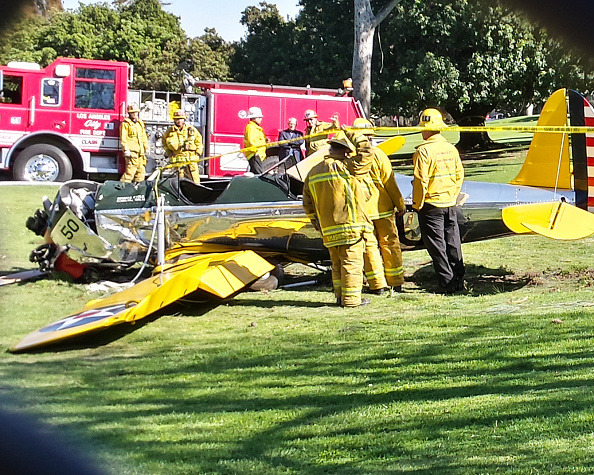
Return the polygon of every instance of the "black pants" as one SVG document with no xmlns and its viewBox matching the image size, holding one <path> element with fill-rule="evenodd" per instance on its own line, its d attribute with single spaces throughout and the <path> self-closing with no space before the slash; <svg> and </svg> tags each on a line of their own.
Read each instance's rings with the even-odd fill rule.
<svg viewBox="0 0 594 475">
<path fill-rule="evenodd" d="M 254 175 L 258 175 L 262 174 L 265 170 L 264 169 L 264 161 L 260 160 L 261 159 L 256 156 L 251 157 L 248 162 L 249 166 L 249 171 L 253 173 Z"/>
<path fill-rule="evenodd" d="M 432 259 L 434 268 L 437 275 L 440 287 L 446 290 L 455 290 L 457 284 L 462 282 L 465 271 L 462 254 L 460 236 L 455 207 L 440 208 L 429 204 L 425 204 L 418 213 L 419 223 L 423 241 Z"/>
<path fill-rule="evenodd" d="M 302 158 L 300 149 L 281 149 L 279 155 L 279 161 L 283 161 L 286 157 L 287 159 L 284 164 L 284 170 L 288 169 L 297 164 Z"/>
</svg>

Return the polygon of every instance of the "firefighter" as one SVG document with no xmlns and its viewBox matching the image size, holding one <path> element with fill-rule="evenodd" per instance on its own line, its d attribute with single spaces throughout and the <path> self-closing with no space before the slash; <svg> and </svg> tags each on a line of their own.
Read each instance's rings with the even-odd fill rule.
<svg viewBox="0 0 594 475">
<path fill-rule="evenodd" d="M 370 172 L 370 176 L 377 191 L 372 197 L 368 211 L 370 219 L 372 220 L 382 259 L 386 285 L 399 292 L 401 291 L 404 280 L 402 261 L 402 255 L 398 233 L 395 223 L 395 209 L 397 216 L 403 216 L 406 210 L 403 198 L 396 182 L 390 160 L 381 149 L 373 147 L 373 160 Z M 379 270 L 373 249 L 366 249 L 365 256 L 365 273 L 372 293 L 382 295 L 388 288 L 381 285 L 382 279 L 377 276 Z M 361 129 L 362 133 L 371 137 L 376 134 L 370 121 L 364 118 L 356 118 L 352 127 Z"/>
<path fill-rule="evenodd" d="M 370 300 L 361 298 L 363 279 L 363 254 L 365 247 L 364 234 L 373 234 L 373 226 L 365 212 L 365 203 L 368 198 L 356 177 L 368 173 L 372 157 L 371 145 L 364 135 L 351 135 L 352 143 L 344 132 L 330 139 L 330 148 L 323 161 L 313 167 L 305 179 L 303 191 L 303 206 L 314 227 L 321 232 L 324 245 L 328 248 L 332 264 L 332 277 L 334 292 L 338 304 L 347 307 L 355 307 L 368 304 Z M 357 155 L 351 156 L 355 150 Z"/>
<path fill-rule="evenodd" d="M 266 158 L 266 145 L 268 141 L 261 125 L 263 118 L 262 110 L 258 107 L 249 107 L 246 118 L 250 119 L 244 131 L 244 148 L 255 147 L 254 149 L 246 152 L 245 155 L 248 161 L 249 167 L 249 171 L 256 175 L 261 175 L 264 171 L 264 167 L 263 163 Z"/>
<path fill-rule="evenodd" d="M 318 120 L 318 114 L 313 110 L 306 110 L 304 114 L 304 120 L 306 124 L 305 136 L 333 130 L 340 128 L 337 112 L 332 118 L 332 123 L 323 122 Z M 322 147 L 327 141 L 328 134 L 324 135 L 320 135 L 305 139 L 306 151 L 306 155 L 308 156 L 312 154 Z"/>
<path fill-rule="evenodd" d="M 120 179 L 121 182 L 139 182 L 145 180 L 146 166 L 146 152 L 148 149 L 148 140 L 144 122 L 139 117 L 139 107 L 135 104 L 129 104 L 127 108 L 128 116 L 121 124 L 120 129 L 120 135 L 121 143 L 126 163 L 126 168 L 124 173 Z"/>
<path fill-rule="evenodd" d="M 173 115 L 174 124 L 167 129 L 162 138 L 162 142 L 166 155 L 171 163 L 189 162 L 188 164 L 179 168 L 179 177 L 185 177 L 186 175 L 196 183 L 199 183 L 200 179 L 199 170 L 197 162 L 203 151 L 203 146 L 202 137 L 199 131 L 193 126 L 185 123 L 186 115 L 184 111 L 177 109 Z"/>
<path fill-rule="evenodd" d="M 458 150 L 442 136 L 439 131 L 423 130 L 422 135 L 424 141 L 417 148 L 413 156 L 413 207 L 418 213 L 420 229 L 423 241 L 431 257 L 441 290 L 446 293 L 464 289 L 463 278 L 465 271 L 461 249 L 461 243 L 457 217 L 456 203 L 462 187 L 464 172 Z M 437 128 L 445 126 L 441 113 L 436 108 L 425 109 L 421 114 L 419 126 L 429 128 Z"/>
</svg>

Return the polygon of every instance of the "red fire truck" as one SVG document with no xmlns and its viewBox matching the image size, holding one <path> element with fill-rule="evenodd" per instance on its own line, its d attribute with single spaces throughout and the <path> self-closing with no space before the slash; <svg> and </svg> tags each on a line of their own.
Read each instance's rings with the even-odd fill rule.
<svg viewBox="0 0 594 475">
<path fill-rule="evenodd" d="M 264 117 L 262 125 L 269 140 L 274 142 L 290 117 L 302 118 L 305 110 L 314 109 L 323 121 L 338 113 L 341 122 L 349 124 L 363 113 L 359 103 L 351 97 L 338 96 L 335 90 L 265 85 L 193 81 L 190 85 L 201 90 L 201 94 L 160 91 L 130 90 L 133 68 L 125 62 L 63 58 L 59 58 L 45 68 L 33 63 L 13 62 L 0 67 L 0 169 L 11 170 L 14 179 L 33 181 L 64 181 L 74 177 L 90 177 L 96 179 L 114 178 L 123 172 L 124 161 L 119 142 L 119 125 L 125 117 L 126 103 L 138 103 L 149 137 L 148 171 L 165 163 L 160 138 L 170 124 L 173 110 L 180 107 L 187 113 L 189 122 L 199 128 L 205 140 L 205 156 L 214 158 L 204 161 L 202 172 L 207 178 L 219 178 L 246 172 L 248 163 L 239 151 L 243 143 L 243 134 L 247 120 L 240 118 L 241 113 L 256 105 L 262 109 Z"/>
</svg>

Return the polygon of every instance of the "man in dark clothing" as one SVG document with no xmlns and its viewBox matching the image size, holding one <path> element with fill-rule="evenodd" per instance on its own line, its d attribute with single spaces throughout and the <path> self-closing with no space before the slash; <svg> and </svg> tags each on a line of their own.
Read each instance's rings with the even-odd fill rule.
<svg viewBox="0 0 594 475">
<path fill-rule="evenodd" d="M 419 223 L 423 241 L 432 260 L 442 292 L 449 293 L 464 289 L 463 277 L 465 272 L 462 254 L 460 237 L 457 219 L 457 201 L 463 184 L 464 170 L 457 149 L 446 140 L 437 129 L 445 127 L 441 113 L 436 109 L 430 108 L 422 112 L 419 126 L 428 128 L 422 131 L 423 143 L 418 146 L 413 156 L 413 207 L 418 213 Z"/>
<path fill-rule="evenodd" d="M 295 165 L 302 157 L 301 148 L 304 143 L 304 139 L 296 140 L 300 137 L 303 137 L 303 133 L 296 129 L 297 123 L 297 119 L 292 117 L 288 121 L 288 128 L 280 132 L 278 138 L 279 143 L 280 141 L 294 140 L 290 142 L 279 145 L 279 162 L 286 158 L 285 167 L 287 169 Z"/>
</svg>

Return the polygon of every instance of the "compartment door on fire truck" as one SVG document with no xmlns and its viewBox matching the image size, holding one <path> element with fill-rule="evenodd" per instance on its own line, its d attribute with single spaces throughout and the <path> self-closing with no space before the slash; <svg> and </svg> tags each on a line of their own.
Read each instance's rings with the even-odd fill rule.
<svg viewBox="0 0 594 475">
<path fill-rule="evenodd" d="M 68 132 L 70 128 L 70 115 L 67 108 L 64 103 L 64 78 L 48 76 L 50 77 L 42 77 L 38 84 L 39 90 L 32 91 L 33 95 L 30 99 L 30 119 L 28 123 L 27 130 L 31 132 L 42 130 L 56 131 L 64 134 Z"/>
<path fill-rule="evenodd" d="M 24 89 L 24 79 L 22 73 L 3 73 L 3 86 L 0 92 L 0 147 L 9 147 L 24 134 L 28 115 Z"/>
</svg>

